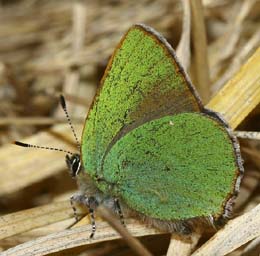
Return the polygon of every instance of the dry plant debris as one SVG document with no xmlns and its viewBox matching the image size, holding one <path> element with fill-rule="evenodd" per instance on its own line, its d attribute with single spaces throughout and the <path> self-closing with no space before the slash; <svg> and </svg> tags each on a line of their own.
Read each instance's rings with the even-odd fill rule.
<svg viewBox="0 0 260 256">
<path fill-rule="evenodd" d="M 78 134 L 80 134 L 85 117 L 109 57 L 123 33 L 134 23 L 141 22 L 146 23 L 162 33 L 176 49 L 179 43 L 177 52 L 208 107 L 222 113 L 234 129 L 253 131 L 259 131 L 260 65 L 260 0 L 254 0 L 195 0 L 163 0 L 159 1 L 151 0 L 127 1 L 111 0 L 87 1 L 1 0 L 0 5 L 0 155 L 1 162 L 0 197 L 0 255 L 133 255 L 132 251 L 113 229 L 105 221 L 97 220 L 98 229 L 95 239 L 89 241 L 90 226 L 86 217 L 71 229 L 66 229 L 75 223 L 68 199 L 77 188 L 67 173 L 63 154 L 49 151 L 25 150 L 10 144 L 13 140 L 20 140 L 34 144 L 59 147 L 69 150 L 75 150 L 75 144 L 58 103 L 58 97 L 61 92 L 66 96 L 70 112 Z M 135 220 L 126 220 L 129 231 L 140 240 L 153 255 L 244 255 L 259 255 L 260 251 L 260 186 L 260 141 L 245 139 L 240 140 L 242 154 L 245 161 L 245 175 L 235 209 L 234 218 L 222 229 L 214 234 L 194 235 L 187 240 L 175 235 L 163 234 L 156 230 L 147 227 Z"/>
</svg>

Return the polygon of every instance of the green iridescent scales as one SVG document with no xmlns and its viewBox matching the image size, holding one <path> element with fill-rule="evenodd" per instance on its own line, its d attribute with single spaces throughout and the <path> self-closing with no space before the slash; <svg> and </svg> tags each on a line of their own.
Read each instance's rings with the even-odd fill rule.
<svg viewBox="0 0 260 256">
<path fill-rule="evenodd" d="M 202 216 L 218 216 L 223 213 L 225 204 L 233 193 L 238 170 L 233 144 L 227 132 L 222 123 L 207 115 L 201 113 L 203 108 L 190 83 L 184 72 L 176 61 L 174 54 L 163 38 L 141 25 L 135 25 L 124 36 L 111 59 L 92 107 L 88 115 L 83 132 L 81 153 L 84 169 L 92 178 L 97 187 L 107 195 L 119 197 L 131 208 L 147 216 L 163 220 L 180 220 Z"/>
<path fill-rule="evenodd" d="M 95 103 L 87 118 L 83 135 L 82 143 L 83 160 L 86 170 L 93 175 L 100 171 L 101 167 L 102 159 L 106 150 L 114 137 L 123 127 L 147 116 L 153 116 L 156 112 L 177 113 L 185 111 L 199 111 L 199 107 L 197 101 L 191 93 L 182 74 L 177 75 L 179 68 L 167 51 L 159 43 L 156 37 L 149 35 L 140 26 L 135 26 L 128 32 L 115 53 L 107 70 L 101 85 L 101 91 L 96 95 Z M 167 52 L 168 56 L 165 56 Z"/>
<path fill-rule="evenodd" d="M 112 191 L 105 183 L 103 189 L 117 197 L 122 197 L 129 207 L 148 216 L 162 220 L 185 219 L 201 216 L 217 215 L 221 214 L 223 201 L 230 191 L 233 182 L 236 165 L 234 161 L 234 149 L 225 130 L 214 120 L 197 113 L 184 113 L 172 116 L 168 116 L 148 122 L 128 133 L 115 144 L 105 159 L 104 168 L 104 177 L 108 184 L 114 184 Z"/>
</svg>

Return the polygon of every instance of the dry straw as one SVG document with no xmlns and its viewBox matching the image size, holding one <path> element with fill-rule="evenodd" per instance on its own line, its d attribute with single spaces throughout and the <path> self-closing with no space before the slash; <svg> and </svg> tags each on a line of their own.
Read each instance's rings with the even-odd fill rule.
<svg viewBox="0 0 260 256">
<path fill-rule="evenodd" d="M 1 255 L 47 255 L 51 253 L 58 255 L 87 255 L 91 254 L 108 255 L 129 255 L 133 253 L 126 244 L 120 241 L 118 233 L 105 221 L 97 220 L 97 233 L 93 240 L 87 239 L 91 228 L 86 217 L 71 229 L 66 229 L 74 224 L 73 215 L 68 198 L 77 189 L 65 171 L 64 155 L 60 153 L 23 149 L 10 145 L 11 141 L 19 139 L 29 143 L 64 148 L 72 151 L 76 149 L 68 125 L 59 123 L 64 121 L 64 117 L 57 105 L 57 96 L 62 90 L 69 101 L 69 110 L 77 124 L 84 118 L 107 60 L 120 37 L 132 23 L 143 22 L 155 28 L 167 37 L 174 46 L 182 39 L 177 51 L 180 58 L 191 75 L 207 107 L 221 113 L 233 128 L 258 130 L 259 121 L 260 81 L 260 55 L 259 18 L 260 2 L 251 0 L 239 1 L 188 0 L 178 1 L 167 0 L 155 1 L 50 1 L 24 0 L 22 1 L 1 1 L 0 10 L 0 117 L 0 143 L 1 174 L 0 185 L 0 241 Z M 188 239 L 175 235 L 170 236 L 150 228 L 135 220 L 126 220 L 128 229 L 132 235 L 137 236 L 154 255 L 244 255 L 255 255 L 259 250 L 260 211 L 259 206 L 260 197 L 259 184 L 260 174 L 259 142 L 242 139 L 241 146 L 246 170 L 244 179 L 235 209 L 235 218 L 209 239 L 207 235 L 194 234 Z M 77 134 L 81 133 L 82 123 L 75 125 Z"/>
</svg>

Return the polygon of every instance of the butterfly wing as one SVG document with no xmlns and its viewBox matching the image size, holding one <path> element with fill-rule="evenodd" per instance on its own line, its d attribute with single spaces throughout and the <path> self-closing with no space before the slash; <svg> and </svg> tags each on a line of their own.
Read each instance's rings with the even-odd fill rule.
<svg viewBox="0 0 260 256">
<path fill-rule="evenodd" d="M 162 36 L 150 28 L 143 25 L 134 25 L 126 34 L 122 39 L 111 58 L 103 78 L 101 82 L 101 86 L 96 96 L 86 120 L 82 136 L 82 145 L 81 152 L 84 169 L 93 177 L 97 175 L 102 176 L 101 171 L 105 156 L 112 147 L 114 143 L 132 129 L 152 119 L 170 114 L 174 114 L 184 112 L 194 112 L 201 111 L 202 107 L 200 100 L 185 73 L 177 61 L 174 53 L 171 47 Z"/>
<path fill-rule="evenodd" d="M 99 185 L 102 190 L 122 199 L 129 207 L 144 215 L 162 220 L 183 220 L 195 217 L 206 217 L 211 216 L 218 218 L 228 210 L 228 201 L 236 194 L 240 179 L 239 165 L 231 137 L 222 123 L 215 119 L 203 113 L 183 113 L 152 120 L 134 129 L 116 142 L 106 157 L 103 168 L 105 181 Z"/>
</svg>

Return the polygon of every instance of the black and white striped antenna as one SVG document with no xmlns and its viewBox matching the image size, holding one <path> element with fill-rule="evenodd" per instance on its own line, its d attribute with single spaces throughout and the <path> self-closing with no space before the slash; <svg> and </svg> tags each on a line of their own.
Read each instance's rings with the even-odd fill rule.
<svg viewBox="0 0 260 256">
<path fill-rule="evenodd" d="M 53 151 L 58 151 L 70 154 L 70 155 L 74 155 L 75 154 L 70 151 L 58 148 L 51 147 L 45 146 L 41 146 L 25 143 L 17 141 L 15 141 L 14 144 L 23 147 L 28 147 L 40 149 L 52 150 Z M 65 99 L 63 95 L 61 95 L 60 98 L 60 103 L 65 114 L 68 122 L 70 126 L 75 139 L 77 144 L 77 146 L 80 152 L 80 145 L 79 141 L 77 137 L 73 126 L 69 115 L 67 109 Z"/>
<path fill-rule="evenodd" d="M 60 102 L 66 116 L 68 122 L 71 128 L 73 134 L 76 141 L 79 152 L 80 152 L 80 143 L 78 139 L 74 128 L 72 124 L 71 119 L 68 113 L 66 105 L 65 99 L 63 95 L 60 95 Z"/>
<path fill-rule="evenodd" d="M 58 151 L 70 154 L 71 155 L 73 155 L 73 153 L 69 151 L 62 149 L 51 147 L 34 145 L 30 144 L 17 141 L 14 141 L 14 144 L 22 147 L 28 147 L 40 149 L 52 150 L 53 151 Z"/>
</svg>

